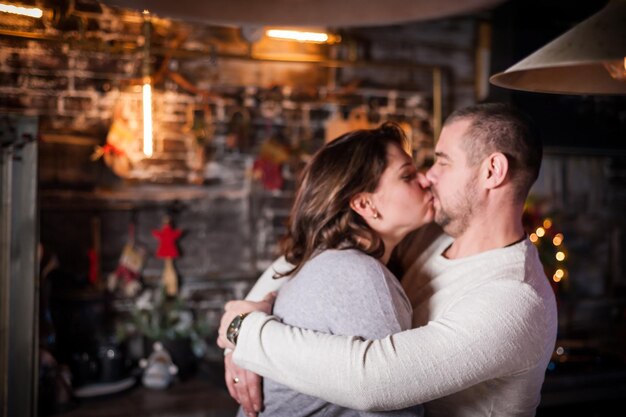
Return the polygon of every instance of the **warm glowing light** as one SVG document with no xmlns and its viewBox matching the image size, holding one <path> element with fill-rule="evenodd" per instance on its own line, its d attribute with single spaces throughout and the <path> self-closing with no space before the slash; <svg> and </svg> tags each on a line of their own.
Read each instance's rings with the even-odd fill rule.
<svg viewBox="0 0 626 417">
<path fill-rule="evenodd" d="M 153 153 L 153 141 L 152 98 L 151 85 L 149 81 L 144 83 L 142 91 L 143 93 L 143 152 L 147 157 L 151 157 Z"/>
<path fill-rule="evenodd" d="M 561 355 L 565 353 L 565 349 L 561 346 L 559 346 L 558 348 L 557 346 L 556 353 L 557 355 Z"/>
<path fill-rule="evenodd" d="M 40 18 L 43 16 L 43 12 L 41 9 L 37 8 L 26 7 L 16 6 L 8 4 L 0 3 L 0 12 L 15 14 L 25 16 L 36 18 Z"/>
<path fill-rule="evenodd" d="M 565 258 L 565 253 L 561 251 L 558 251 L 555 256 L 558 261 L 563 261 Z"/>
<path fill-rule="evenodd" d="M 611 77 L 617 80 L 626 80 L 626 56 L 622 59 L 624 60 L 620 59 L 613 61 L 609 61 L 603 63 L 607 71 L 610 73 Z"/>
<path fill-rule="evenodd" d="M 553 281 L 558 283 L 559 282 L 565 277 L 565 272 L 564 270 L 559 268 L 559 269 L 556 270 L 552 277 Z"/>
<path fill-rule="evenodd" d="M 552 280 L 557 283 L 561 281 L 565 278 L 565 271 L 561 269 L 557 269 L 553 275 Z"/>
<path fill-rule="evenodd" d="M 559 233 L 560 234 L 555 235 L 552 241 L 555 247 L 556 246 L 560 246 L 563 241 L 563 235 Z"/>
<path fill-rule="evenodd" d="M 545 234 L 545 229 L 542 227 L 538 227 L 535 233 L 539 237 L 543 237 Z"/>
<path fill-rule="evenodd" d="M 543 222 L 543 227 L 546 229 L 550 229 L 552 226 L 552 220 L 548 218 L 546 218 Z"/>
<path fill-rule="evenodd" d="M 537 234 L 533 233 L 531 233 L 529 237 L 529 240 L 534 243 L 536 243 L 537 242 L 539 238 L 538 238 Z"/>
<path fill-rule="evenodd" d="M 329 42 L 330 38 L 328 34 L 321 32 L 309 32 L 292 30 L 271 29 L 266 31 L 266 36 L 273 38 L 291 40 L 295 40 L 299 42 L 305 42 L 324 43 Z"/>
</svg>

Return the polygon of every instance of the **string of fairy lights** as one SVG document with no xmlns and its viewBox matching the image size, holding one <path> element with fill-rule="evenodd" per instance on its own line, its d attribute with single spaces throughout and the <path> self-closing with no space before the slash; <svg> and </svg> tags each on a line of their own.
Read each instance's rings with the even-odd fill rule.
<svg viewBox="0 0 626 417">
<path fill-rule="evenodd" d="M 545 218 L 540 226 L 537 227 L 534 232 L 530 233 L 529 237 L 530 241 L 538 247 L 544 249 L 544 257 L 554 257 L 551 259 L 544 259 L 552 261 L 550 263 L 554 270 L 551 277 L 554 282 L 558 283 L 567 278 L 567 269 L 565 265 L 566 254 L 567 252 L 564 243 L 564 236 L 561 232 L 554 233 L 553 221 L 549 218 Z M 551 246 L 554 253 L 546 253 Z"/>
</svg>

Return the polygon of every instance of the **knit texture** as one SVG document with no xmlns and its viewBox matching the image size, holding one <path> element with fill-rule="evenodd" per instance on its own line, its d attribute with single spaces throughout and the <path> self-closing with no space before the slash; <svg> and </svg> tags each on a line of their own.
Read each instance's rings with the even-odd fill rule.
<svg viewBox="0 0 626 417">
<path fill-rule="evenodd" d="M 357 335 L 364 338 L 376 339 L 411 328 L 413 310 L 397 278 L 379 261 L 357 250 L 324 250 L 307 262 L 298 273 L 281 287 L 273 311 L 284 323 L 303 328 L 339 335 Z M 285 417 L 312 416 L 337 417 L 418 417 L 423 415 L 423 407 L 387 412 L 368 412 L 353 410 L 333 404 L 318 398 L 297 392 L 269 378 L 263 380 L 264 410 L 260 416 Z M 244 416 L 240 409 L 239 416 Z"/>
<path fill-rule="evenodd" d="M 391 410 L 424 403 L 427 416 L 534 416 L 538 405 L 546 368 L 554 348 L 557 329 L 557 315 L 555 297 L 544 273 L 535 247 L 527 239 L 514 245 L 455 260 L 446 259 L 442 254 L 452 241 L 451 237 L 441 236 L 405 265 L 411 265 L 401 282 L 413 306 L 413 329 L 375 340 L 326 334 L 288 326 L 275 317 L 254 312 L 245 319 L 233 358 L 237 364 L 303 393 L 346 407 L 363 410 Z M 264 284 L 259 280 L 257 291 L 262 294 Z M 285 268 L 283 259 L 277 261 L 276 266 Z"/>
</svg>

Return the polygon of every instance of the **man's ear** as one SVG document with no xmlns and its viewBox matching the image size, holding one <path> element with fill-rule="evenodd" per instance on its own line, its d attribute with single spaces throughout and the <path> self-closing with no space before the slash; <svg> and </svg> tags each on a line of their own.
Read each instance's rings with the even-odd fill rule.
<svg viewBox="0 0 626 417">
<path fill-rule="evenodd" d="M 484 177 L 486 188 L 497 188 L 503 183 L 508 173 L 509 168 L 509 164 L 508 160 L 504 154 L 499 152 L 494 152 L 485 160 L 484 170 L 485 174 Z"/>
<path fill-rule="evenodd" d="M 353 210 L 365 219 L 372 217 L 377 216 L 376 210 L 371 202 L 371 197 L 370 193 L 363 192 L 357 194 L 350 199 L 350 206 L 352 210 Z"/>
</svg>

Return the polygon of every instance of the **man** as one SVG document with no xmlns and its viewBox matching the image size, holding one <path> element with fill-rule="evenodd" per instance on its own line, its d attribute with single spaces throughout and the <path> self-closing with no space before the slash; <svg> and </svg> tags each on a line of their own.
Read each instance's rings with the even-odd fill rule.
<svg viewBox="0 0 626 417">
<path fill-rule="evenodd" d="M 231 322 L 230 339 L 236 342 L 235 353 L 226 355 L 227 383 L 232 394 L 250 415 L 262 407 L 256 376 L 233 363 L 302 392 L 346 407 L 365 410 L 388 410 L 424 403 L 428 416 L 535 416 L 546 369 L 553 350 L 557 331 L 556 301 L 535 249 L 525 235 L 521 220 L 525 199 L 538 174 L 542 156 L 541 143 L 525 117 L 504 104 L 481 104 L 454 112 L 446 121 L 435 150 L 436 162 L 425 175 L 434 196 L 435 220 L 445 233 L 432 240 L 426 236 L 432 229 L 419 230 L 400 250 L 401 263 L 405 269 L 402 284 L 414 308 L 413 329 L 374 341 L 317 333 L 283 325 L 278 318 L 269 315 L 271 299 L 258 303 L 238 301 L 228 303 L 223 317 L 218 344 L 223 347 L 235 347 L 225 337 Z M 252 300 L 279 287 L 266 273 L 251 292 Z M 238 315 L 252 310 L 264 310 L 243 317 Z"/>
</svg>

